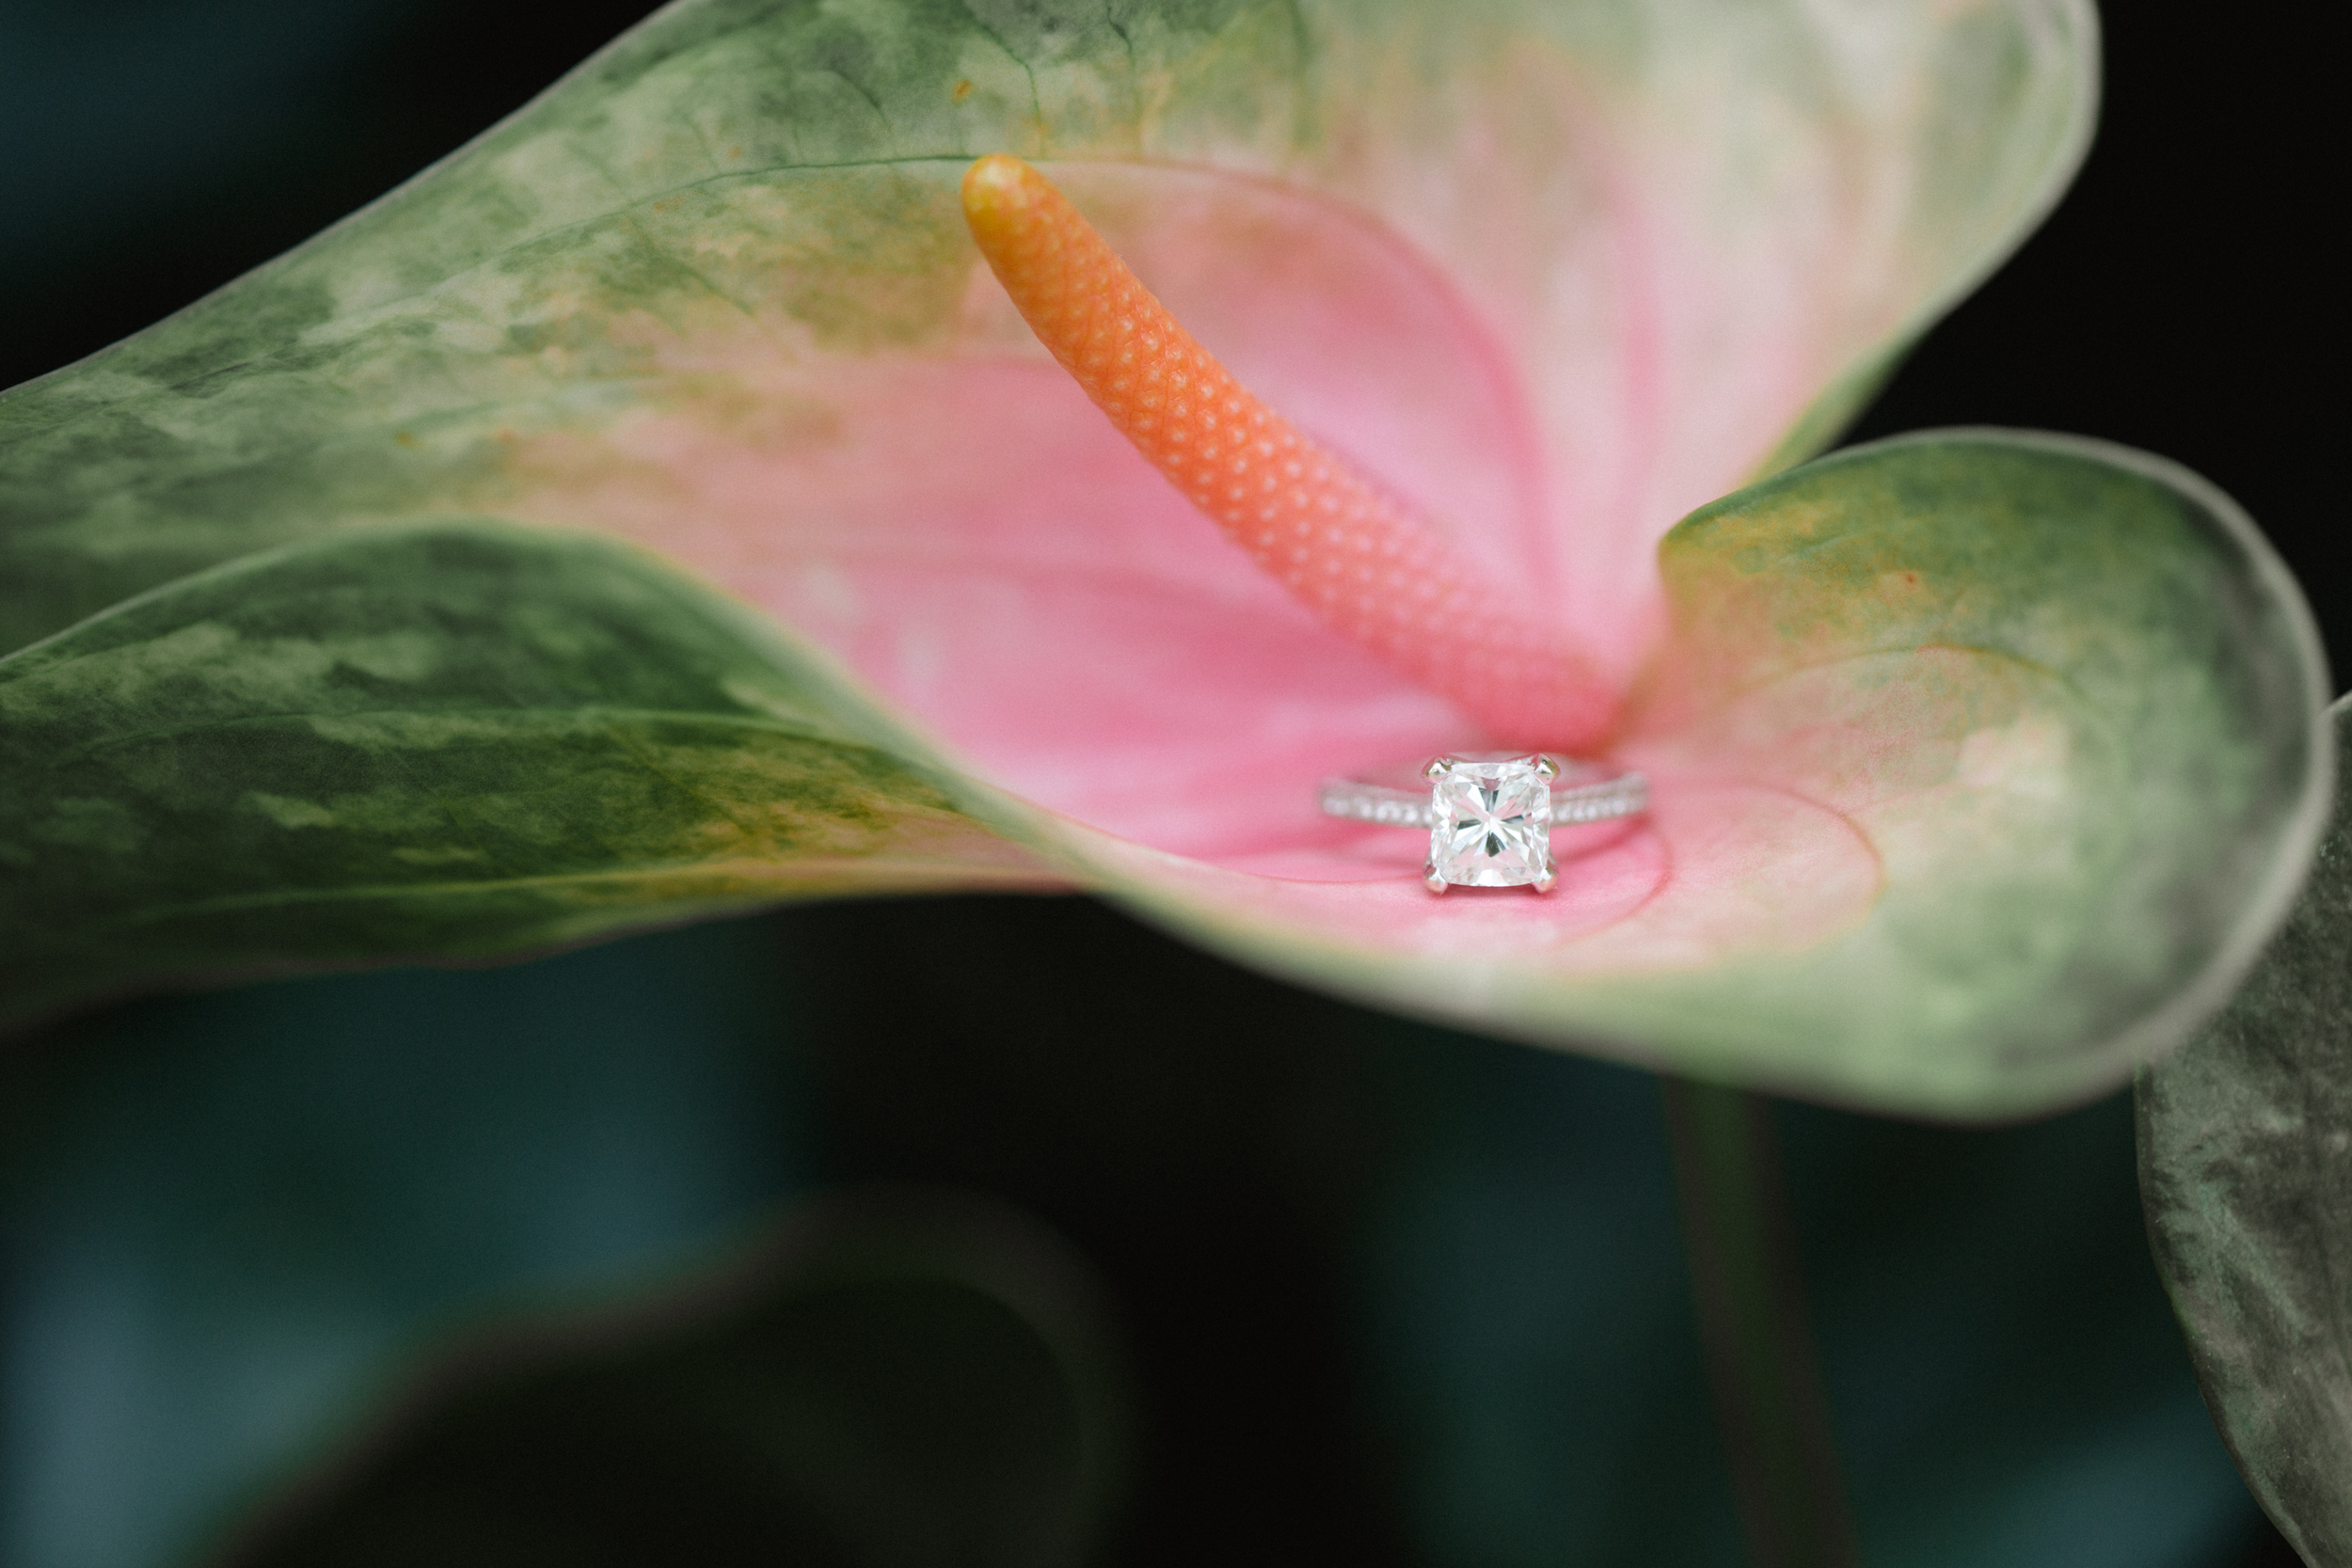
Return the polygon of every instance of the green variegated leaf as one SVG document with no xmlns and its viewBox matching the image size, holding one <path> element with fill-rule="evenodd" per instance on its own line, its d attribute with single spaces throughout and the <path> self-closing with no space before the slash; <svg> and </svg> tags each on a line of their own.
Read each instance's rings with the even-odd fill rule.
<svg viewBox="0 0 2352 1568">
<path fill-rule="evenodd" d="M 5 867 L 8 1005 L 21 1016 L 111 987 L 189 974 L 285 963 L 463 957 L 582 940 L 618 927 L 841 889 L 1036 882 L 1016 849 L 951 808 L 938 786 L 861 736 L 824 680 L 794 666 L 755 618 L 628 547 L 595 538 L 457 520 L 286 547 L 188 578 L 0 661 L 0 867 Z"/>
<path fill-rule="evenodd" d="M 2352 704 L 2333 709 L 2340 772 L 2335 821 L 2287 923 L 2228 1009 L 2182 1052 L 2139 1074 L 2136 1090 L 2141 1190 L 2153 1249 L 2185 1332 L 2208 1406 L 2255 1496 L 2309 1563 L 2327 1566 L 2352 1560 L 2352 830 L 2341 768 L 2352 752 Z"/>
</svg>

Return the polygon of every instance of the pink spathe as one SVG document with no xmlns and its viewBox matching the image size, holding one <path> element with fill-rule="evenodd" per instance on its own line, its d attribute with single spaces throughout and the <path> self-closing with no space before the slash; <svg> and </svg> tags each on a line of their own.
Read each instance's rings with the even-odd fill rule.
<svg viewBox="0 0 2352 1568">
<path fill-rule="evenodd" d="M 820 645 L 978 779 L 1136 848 L 1159 877 L 1216 881 L 1215 898 L 1420 951 L 1470 938 L 1488 895 L 1432 901 L 1417 878 L 1425 837 L 1323 817 L 1314 802 L 1318 778 L 1494 744 L 1490 727 L 1320 622 L 1143 459 L 1039 345 L 976 253 L 954 353 L 846 354 L 647 334 L 665 372 L 714 372 L 748 412 L 654 406 L 591 438 L 537 436 L 513 455 L 534 515 L 628 533 L 704 571 Z M 1665 626 L 1652 546 L 1682 512 L 1733 487 L 1817 388 L 1824 368 L 1788 348 L 1769 407 L 1751 408 L 1706 460 L 1641 446 L 1639 406 L 1659 393 L 1659 338 L 1638 323 L 1596 349 L 1629 399 L 1612 417 L 1628 442 L 1597 474 L 1565 471 L 1588 435 L 1563 424 L 1577 399 L 1530 374 L 1516 345 L 1419 251 L 1365 213 L 1270 180 L 1180 166 L 1046 166 L 1199 342 L 1301 431 L 1422 516 L 1441 520 L 1462 556 L 1577 640 L 1614 695 L 1629 691 Z M 1759 853 L 1792 870 L 1794 907 L 1763 917 L 1790 938 L 1823 935 L 1867 911 L 1878 879 L 1869 847 L 1832 811 L 1721 776 L 1708 755 L 1648 759 L 1638 734 L 1617 750 L 1651 771 L 1657 805 L 1646 819 L 1561 832 L 1561 884 L 1545 898 L 1513 895 L 1514 948 L 1575 942 L 1597 970 L 1670 946 L 1678 963 L 1756 935 L 1754 898 L 1706 900 L 1755 875 Z"/>
</svg>

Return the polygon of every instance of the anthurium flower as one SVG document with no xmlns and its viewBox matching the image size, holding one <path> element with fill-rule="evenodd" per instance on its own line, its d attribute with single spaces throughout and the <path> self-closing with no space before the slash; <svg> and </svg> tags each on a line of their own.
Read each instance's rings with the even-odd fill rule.
<svg viewBox="0 0 2352 1568">
<path fill-rule="evenodd" d="M 2317 646 L 2295 585 L 2229 500 L 2163 461 L 2081 440 L 1982 431 L 1919 436 L 1809 463 L 1927 324 L 1999 261 L 2063 190 L 2093 116 L 2096 25 L 2086 0 L 1894 4 L 1514 3 L 749 6 L 686 0 L 649 20 L 484 138 L 316 240 L 136 338 L 0 400 L 0 839 L 13 1010 L 200 972 L 516 951 L 790 895 L 933 888 L 1093 888 L 1241 960 L 1391 1006 L 1710 1076 L 1937 1115 L 2009 1114 L 2096 1092 L 2217 1006 L 2295 891 L 2328 797 Z M 1042 348 L 973 245 L 957 191 L 974 157 L 1003 150 L 1034 163 L 1236 381 L 1437 536 L 1572 655 L 1594 708 L 1557 742 L 1648 773 L 1648 814 L 1563 834 L 1556 889 L 1430 896 L 1413 834 L 1320 816 L 1317 780 L 1506 739 L 1510 720 L 1319 619 L 1140 458 Z"/>
</svg>

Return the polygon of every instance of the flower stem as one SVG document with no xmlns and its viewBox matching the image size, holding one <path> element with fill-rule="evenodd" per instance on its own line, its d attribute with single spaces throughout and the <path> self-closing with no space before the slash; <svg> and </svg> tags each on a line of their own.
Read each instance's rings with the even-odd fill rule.
<svg viewBox="0 0 2352 1568">
<path fill-rule="evenodd" d="M 1754 1568 L 1859 1568 L 1859 1554 L 1836 1464 L 1828 1416 L 1804 1307 L 1802 1283 L 1768 1103 L 1740 1090 L 1667 1077 L 1661 1082 L 1698 1318 L 1720 1423 Z"/>
</svg>

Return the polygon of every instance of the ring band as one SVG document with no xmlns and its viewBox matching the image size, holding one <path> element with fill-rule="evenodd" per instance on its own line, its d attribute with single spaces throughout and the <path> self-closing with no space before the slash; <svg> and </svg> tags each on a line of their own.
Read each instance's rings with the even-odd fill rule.
<svg viewBox="0 0 2352 1568">
<path fill-rule="evenodd" d="M 1432 892 L 1442 893 L 1449 886 L 1530 886 L 1547 893 L 1557 876 L 1549 847 L 1549 830 L 1556 825 L 1578 825 L 1639 815 L 1650 803 L 1647 779 L 1638 770 L 1616 770 L 1538 752 L 1515 755 L 1439 755 L 1417 770 L 1429 783 L 1415 789 L 1361 779 L 1325 779 L 1318 787 L 1318 802 L 1324 814 L 1347 820 L 1429 831 L 1432 845 L 1422 879 Z"/>
<path fill-rule="evenodd" d="M 1438 823 L 1429 788 L 1411 790 L 1346 779 L 1326 779 L 1319 784 L 1318 800 L 1325 815 L 1380 825 L 1429 829 Z M 1648 786 L 1645 774 L 1629 770 L 1597 783 L 1574 784 L 1554 783 L 1549 790 L 1553 826 L 1573 825 L 1641 814 L 1648 805 Z"/>
</svg>

